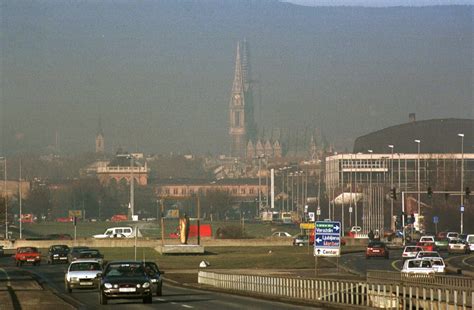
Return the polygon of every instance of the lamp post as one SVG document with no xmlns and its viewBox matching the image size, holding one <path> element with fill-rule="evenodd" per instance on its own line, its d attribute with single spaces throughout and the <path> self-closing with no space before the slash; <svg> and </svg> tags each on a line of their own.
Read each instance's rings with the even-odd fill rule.
<svg viewBox="0 0 474 310">
<path fill-rule="evenodd" d="M 318 190 L 317 213 L 317 219 L 319 222 L 320 212 L 320 204 L 321 186 L 321 160 L 318 160 L 319 167 L 318 186 Z"/>
<path fill-rule="evenodd" d="M 367 215 L 369 224 L 369 230 L 372 230 L 372 176 L 373 162 L 372 164 L 373 158 L 372 156 L 373 150 L 371 150 L 371 149 L 367 151 L 370 153 L 370 166 L 369 185 L 369 202 L 368 207 L 369 205 L 369 211 Z"/>
<path fill-rule="evenodd" d="M 391 178 L 390 183 L 391 183 L 390 187 L 390 191 L 393 191 L 393 161 L 394 149 L 394 145 L 388 145 L 388 146 L 391 150 L 391 168 L 390 172 Z M 395 224 L 393 219 L 393 215 L 394 197 L 391 197 L 391 207 L 390 211 L 391 211 L 390 223 L 390 227 L 392 231 L 395 231 Z"/>
<path fill-rule="evenodd" d="M 7 213 L 8 215 L 7 200 L 7 161 L 6 157 L 0 157 L 0 159 L 4 161 L 4 192 L 5 210 L 5 239 L 8 239 L 8 218 Z"/>
<path fill-rule="evenodd" d="M 22 238 L 22 171 L 21 160 L 20 158 L 19 167 L 19 214 L 19 236 L 21 240 Z"/>
<path fill-rule="evenodd" d="M 463 216 L 464 200 L 463 189 L 464 169 L 464 135 L 463 133 L 459 133 L 458 136 L 461 137 L 461 155 L 462 153 L 461 162 L 461 190 L 460 201 L 461 199 L 460 208 L 460 232 L 462 235 L 463 231 Z"/>
<path fill-rule="evenodd" d="M 418 215 L 418 219 L 419 219 L 421 215 L 420 202 L 420 148 L 421 140 L 417 139 L 413 141 L 416 143 L 417 143 L 417 184 L 417 190 L 418 194 L 417 195 L 417 203 Z M 421 228 L 419 224 L 421 223 L 418 223 L 419 229 Z"/>
<path fill-rule="evenodd" d="M 131 177 L 130 184 L 130 205 L 131 219 L 133 222 L 134 214 L 134 179 L 133 168 L 134 170 L 133 156 L 134 155 L 130 154 L 130 179 Z"/>
<path fill-rule="evenodd" d="M 261 207 L 261 159 L 264 158 L 264 154 L 260 154 L 257 156 L 258 162 L 258 180 L 259 184 L 258 193 L 258 204 L 256 212 L 256 215 L 258 218 Z"/>
</svg>

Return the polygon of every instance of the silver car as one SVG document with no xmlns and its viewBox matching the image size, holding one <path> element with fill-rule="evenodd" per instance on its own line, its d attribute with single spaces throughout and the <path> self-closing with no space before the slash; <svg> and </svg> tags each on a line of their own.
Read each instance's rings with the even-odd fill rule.
<svg viewBox="0 0 474 310">
<path fill-rule="evenodd" d="M 102 271 L 102 265 L 96 260 L 92 259 L 90 260 L 78 260 L 71 263 L 68 268 L 65 275 L 65 289 L 68 293 L 72 293 L 72 289 L 91 288 L 98 288 L 99 286 L 100 280 L 98 276 Z"/>
</svg>

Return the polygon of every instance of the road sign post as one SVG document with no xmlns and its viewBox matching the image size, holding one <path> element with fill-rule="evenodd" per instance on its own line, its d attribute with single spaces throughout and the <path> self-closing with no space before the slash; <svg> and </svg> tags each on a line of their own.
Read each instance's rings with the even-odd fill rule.
<svg viewBox="0 0 474 310">
<path fill-rule="evenodd" d="M 317 221 L 315 224 L 314 252 L 314 256 L 331 257 L 339 257 L 340 255 L 341 223 L 332 221 Z"/>
<path fill-rule="evenodd" d="M 439 217 L 437 216 L 433 216 L 433 222 L 435 225 L 435 232 L 437 236 L 438 231 L 437 226 L 439 221 Z"/>
</svg>

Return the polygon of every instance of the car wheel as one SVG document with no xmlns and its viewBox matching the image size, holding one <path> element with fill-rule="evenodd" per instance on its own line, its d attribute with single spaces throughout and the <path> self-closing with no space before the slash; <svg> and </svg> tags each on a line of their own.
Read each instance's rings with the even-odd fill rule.
<svg viewBox="0 0 474 310">
<path fill-rule="evenodd" d="M 66 281 L 65 285 L 65 289 L 67 293 L 72 293 L 72 289 Z"/>
<path fill-rule="evenodd" d="M 149 295 L 143 298 L 143 303 L 147 304 L 151 304 L 152 302 L 152 294 Z"/>
<path fill-rule="evenodd" d="M 99 301 L 101 305 L 107 305 L 108 301 L 108 300 L 104 293 L 100 292 L 99 293 Z"/>
<path fill-rule="evenodd" d="M 157 288 L 156 295 L 158 296 L 162 296 L 162 286 L 160 286 Z"/>
</svg>

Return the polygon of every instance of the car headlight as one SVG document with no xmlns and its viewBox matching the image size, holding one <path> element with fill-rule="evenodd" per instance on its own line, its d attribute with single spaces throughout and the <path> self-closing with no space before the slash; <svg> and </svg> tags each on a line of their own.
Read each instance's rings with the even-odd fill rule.
<svg viewBox="0 0 474 310">
<path fill-rule="evenodd" d="M 40 258 L 39 254 L 37 257 L 36 255 L 36 259 L 40 259 Z"/>
<path fill-rule="evenodd" d="M 118 284 L 113 284 L 115 285 L 112 287 L 117 288 L 119 287 Z"/>
<path fill-rule="evenodd" d="M 108 283 L 104 283 L 104 287 L 108 289 L 111 289 L 113 287 L 112 284 Z"/>
<path fill-rule="evenodd" d="M 73 282 L 78 282 L 79 280 L 79 278 L 77 277 L 71 277 L 70 281 Z"/>
<path fill-rule="evenodd" d="M 147 288 L 150 287 L 150 283 L 149 282 L 145 282 L 142 286 L 143 288 Z"/>
<path fill-rule="evenodd" d="M 157 279 L 151 279 L 152 284 L 153 283 L 156 283 L 157 281 Z"/>
<path fill-rule="evenodd" d="M 142 286 L 139 284 L 137 284 L 136 287 L 139 288 Z"/>
<path fill-rule="evenodd" d="M 60 256 L 57 254 L 52 255 L 55 257 L 56 257 Z"/>
</svg>

